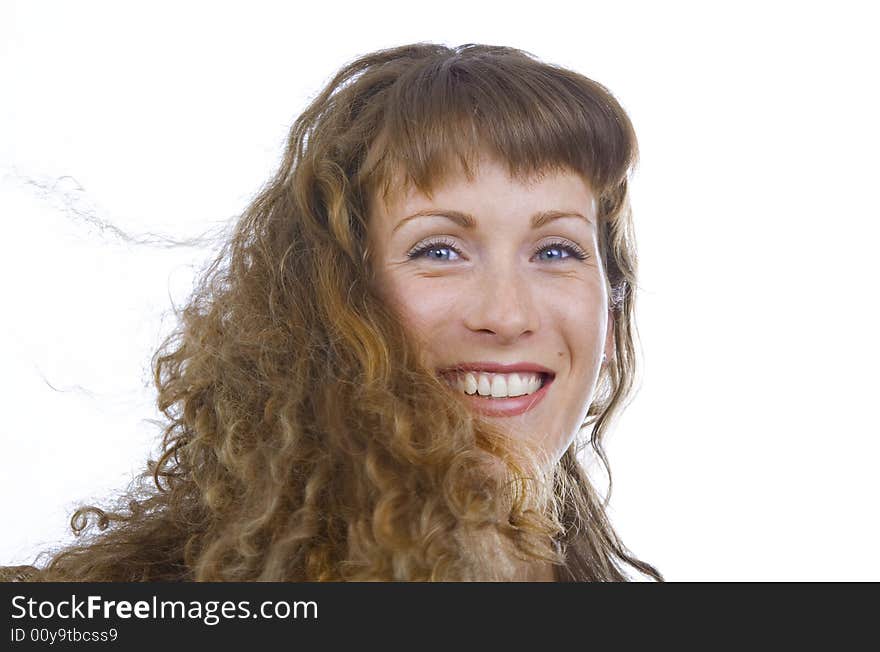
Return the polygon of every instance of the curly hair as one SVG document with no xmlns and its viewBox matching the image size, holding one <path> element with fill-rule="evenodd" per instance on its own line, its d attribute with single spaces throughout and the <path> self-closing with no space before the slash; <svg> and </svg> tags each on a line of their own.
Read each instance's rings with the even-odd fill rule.
<svg viewBox="0 0 880 652">
<path fill-rule="evenodd" d="M 31 581 L 506 580 L 528 561 L 553 562 L 559 581 L 625 581 L 627 566 L 662 581 L 659 571 L 634 557 L 613 531 L 602 500 L 577 457 L 588 443 L 607 469 L 601 438 L 631 395 L 636 361 L 634 311 L 637 261 L 626 180 L 637 159 L 637 142 L 630 119 L 608 90 L 592 80 L 515 48 L 470 44 L 454 47 L 420 42 L 369 53 L 345 65 L 293 123 L 280 167 L 244 212 L 220 252 L 203 271 L 172 332 L 151 359 L 158 406 L 165 418 L 161 453 L 111 507 L 83 506 L 72 515 L 71 528 L 82 540 L 55 552 Z M 573 170 L 588 180 L 597 197 L 600 245 L 614 318 L 615 356 L 604 368 L 582 429 L 591 428 L 589 441 L 577 437 L 553 469 L 544 469 L 534 454 L 464 408 L 455 392 L 420 362 L 419 347 L 373 285 L 366 227 L 372 202 L 411 186 L 428 193 L 461 166 L 469 178 L 480 155 L 488 153 L 507 164 L 511 175 L 524 178 L 552 170 Z"/>
</svg>

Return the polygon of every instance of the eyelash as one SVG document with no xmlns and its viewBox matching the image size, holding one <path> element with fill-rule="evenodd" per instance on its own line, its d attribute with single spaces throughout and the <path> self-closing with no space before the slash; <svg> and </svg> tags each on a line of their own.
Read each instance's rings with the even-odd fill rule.
<svg viewBox="0 0 880 652">
<path fill-rule="evenodd" d="M 554 248 L 567 251 L 571 257 L 581 261 L 587 258 L 589 255 L 576 245 L 561 241 L 554 241 L 537 248 L 532 254 L 535 255 L 548 249 Z M 454 246 L 454 243 L 442 239 L 438 239 L 418 246 L 408 253 L 409 259 L 414 259 L 431 250 L 438 249 L 447 248 L 461 255 L 459 249 Z M 564 258 L 558 258 L 554 260 L 564 260 Z"/>
</svg>

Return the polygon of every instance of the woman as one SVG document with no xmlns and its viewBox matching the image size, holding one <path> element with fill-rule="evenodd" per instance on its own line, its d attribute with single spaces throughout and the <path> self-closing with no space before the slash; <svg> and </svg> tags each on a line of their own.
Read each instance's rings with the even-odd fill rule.
<svg viewBox="0 0 880 652">
<path fill-rule="evenodd" d="M 626 180 L 638 154 L 635 135 L 626 113 L 603 86 L 516 49 L 472 44 L 455 48 L 421 43 L 375 52 L 346 65 L 294 123 L 280 170 L 249 207 L 180 315 L 180 325 L 152 359 L 159 406 L 168 419 L 161 456 L 112 510 L 83 506 L 72 517 L 73 530 L 86 535 L 83 543 L 55 552 L 44 569 L 19 572 L 27 580 L 204 580 L 625 580 L 627 567 L 662 580 L 655 568 L 633 557 L 616 536 L 597 493 L 577 460 L 583 430 L 603 464 L 602 436 L 630 393 L 634 371 L 633 308 L 636 264 Z"/>
</svg>

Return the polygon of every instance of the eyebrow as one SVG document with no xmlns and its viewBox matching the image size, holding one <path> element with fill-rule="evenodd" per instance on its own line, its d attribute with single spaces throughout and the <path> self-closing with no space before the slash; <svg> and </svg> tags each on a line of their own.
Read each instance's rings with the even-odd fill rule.
<svg viewBox="0 0 880 652">
<path fill-rule="evenodd" d="M 392 234 L 398 230 L 405 223 L 413 219 L 421 217 L 443 217 L 453 221 L 463 228 L 470 230 L 474 229 L 476 225 L 476 219 L 471 215 L 462 211 L 441 209 L 424 209 L 402 219 L 392 230 Z M 567 210 L 549 210 L 536 212 L 531 218 L 531 225 L 533 229 L 537 229 L 554 220 L 569 217 L 579 218 L 592 227 L 593 223 L 586 217 L 579 212 Z"/>
</svg>

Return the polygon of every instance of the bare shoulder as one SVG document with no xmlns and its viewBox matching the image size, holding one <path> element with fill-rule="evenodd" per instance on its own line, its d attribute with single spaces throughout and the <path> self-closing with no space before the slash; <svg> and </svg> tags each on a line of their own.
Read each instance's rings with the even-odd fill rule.
<svg viewBox="0 0 880 652">
<path fill-rule="evenodd" d="M 38 571 L 37 567 L 26 565 L 21 565 L 17 566 L 0 566 L 0 582 L 20 582 L 25 581 Z"/>
</svg>

